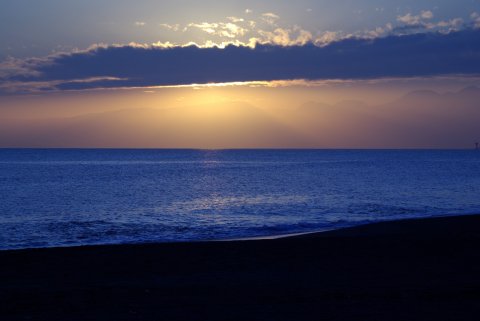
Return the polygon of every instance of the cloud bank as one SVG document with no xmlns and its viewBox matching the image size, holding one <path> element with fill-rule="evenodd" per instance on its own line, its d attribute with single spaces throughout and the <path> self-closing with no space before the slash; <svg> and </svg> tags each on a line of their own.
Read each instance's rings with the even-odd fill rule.
<svg viewBox="0 0 480 321">
<path fill-rule="evenodd" d="M 261 81 L 302 79 L 311 80 L 336 79 L 372 79 L 386 77 L 423 77 L 458 74 L 480 74 L 480 30 L 473 29 L 447 33 L 428 33 L 408 35 L 396 35 L 373 39 L 346 39 L 318 47 L 310 42 L 293 46 L 285 46 L 266 44 L 258 44 L 254 47 L 228 45 L 224 48 L 201 48 L 194 45 L 188 46 L 159 47 L 130 45 L 126 46 L 98 46 L 88 50 L 54 55 L 41 59 L 33 59 L 9 61 L 7 66 L 0 65 L 0 89 L 2 93 L 24 91 L 28 88 L 38 91 L 163 86 L 169 86 L 220 82 Z M 4 68 L 8 68 L 8 72 L 1 72 Z"/>
</svg>

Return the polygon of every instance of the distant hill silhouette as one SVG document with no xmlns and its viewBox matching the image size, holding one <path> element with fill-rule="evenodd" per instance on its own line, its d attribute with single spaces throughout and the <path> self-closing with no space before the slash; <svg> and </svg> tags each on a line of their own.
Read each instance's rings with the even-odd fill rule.
<svg viewBox="0 0 480 321">
<path fill-rule="evenodd" d="M 17 121 L 10 119 L 0 119 L 0 145 L 6 147 L 25 146 L 36 147 L 131 147 L 174 148 L 282 148 L 290 147 L 309 148 L 470 148 L 480 135 L 480 88 L 468 87 L 459 91 L 441 94 L 433 91 L 413 91 L 391 102 L 379 105 L 369 105 L 359 100 L 344 100 L 334 104 L 310 101 L 289 109 L 259 108 L 245 102 L 222 102 L 173 108 L 136 108 L 98 113 L 91 113 L 69 118 L 57 118 L 35 121 Z"/>
</svg>

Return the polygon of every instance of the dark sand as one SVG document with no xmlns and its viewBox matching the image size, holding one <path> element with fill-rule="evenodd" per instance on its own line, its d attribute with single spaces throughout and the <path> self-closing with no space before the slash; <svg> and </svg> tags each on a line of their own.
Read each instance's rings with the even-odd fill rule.
<svg viewBox="0 0 480 321">
<path fill-rule="evenodd" d="M 351 229 L 273 240 L 81 247 L 11 251 L 0 251 L 0 320 L 224 320 L 359 320 L 403 320 L 480 320 L 480 215 L 379 223 Z"/>
</svg>

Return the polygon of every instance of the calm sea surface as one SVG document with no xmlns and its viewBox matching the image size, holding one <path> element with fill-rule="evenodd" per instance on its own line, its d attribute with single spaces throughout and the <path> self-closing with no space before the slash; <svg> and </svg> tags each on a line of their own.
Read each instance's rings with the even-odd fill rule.
<svg viewBox="0 0 480 321">
<path fill-rule="evenodd" d="M 480 213 L 480 151 L 284 150 L 42 150 L 0 149 L 0 249 L 119 243 L 160 242 L 222 239 L 284 234 L 336 228 L 383 220 L 453 214 Z"/>
</svg>

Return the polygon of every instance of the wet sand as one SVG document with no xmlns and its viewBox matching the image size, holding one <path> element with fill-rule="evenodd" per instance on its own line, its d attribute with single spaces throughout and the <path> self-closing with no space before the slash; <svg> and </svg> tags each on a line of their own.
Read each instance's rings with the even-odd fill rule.
<svg viewBox="0 0 480 321">
<path fill-rule="evenodd" d="M 267 320 L 480 320 L 480 215 L 462 216 L 398 221 L 372 224 L 348 229 L 269 240 L 102 246 L 4 251 L 0 251 L 0 320 Z"/>
</svg>

